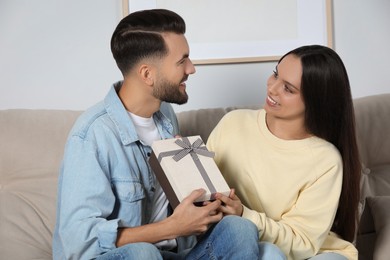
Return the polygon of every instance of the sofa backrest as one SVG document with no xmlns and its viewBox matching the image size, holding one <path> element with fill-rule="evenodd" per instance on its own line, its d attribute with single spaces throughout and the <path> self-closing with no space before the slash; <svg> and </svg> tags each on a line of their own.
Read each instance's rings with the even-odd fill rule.
<svg viewBox="0 0 390 260">
<path fill-rule="evenodd" d="M 359 259 L 387 259 L 390 254 L 390 250 L 389 246 L 390 240 L 390 94 L 377 95 L 360 98 L 354 100 L 358 142 L 360 155 L 363 166 L 361 184 L 361 203 L 363 211 L 360 219 L 359 232 L 357 239 L 357 247 L 359 250 Z"/>
<path fill-rule="evenodd" d="M 205 144 L 211 132 L 218 123 L 223 116 L 229 112 L 233 110 L 240 109 L 258 109 L 262 107 L 262 105 L 249 105 L 247 106 L 234 106 L 223 108 L 212 108 L 193 110 L 185 111 L 177 113 L 178 123 L 179 121 L 180 134 L 183 136 L 187 136 L 200 135 Z"/>
<path fill-rule="evenodd" d="M 57 178 L 67 136 L 76 119 L 82 113 L 78 111 L 46 110 L 26 110 L 19 109 L 0 111 L 0 259 L 52 259 L 51 252 L 51 242 L 55 221 Z M 366 197 L 374 197 L 380 195 L 390 196 L 390 94 L 383 94 L 354 100 L 356 116 L 358 142 L 364 167 L 364 172 L 362 180 L 362 202 L 366 202 Z M 205 142 L 213 128 L 225 114 L 232 110 L 239 108 L 258 109 L 260 105 L 251 106 L 203 109 L 181 112 L 177 113 L 181 134 L 185 136 L 200 135 Z M 358 247 L 362 254 L 370 256 L 375 247 L 376 231 L 373 221 L 373 213 L 366 206 L 362 216 L 361 227 L 362 234 L 358 237 Z"/>
<path fill-rule="evenodd" d="M 0 111 L 0 259 L 52 259 L 51 247 L 55 218 L 57 183 L 58 172 L 63 153 L 66 138 L 76 118 L 81 112 L 44 110 L 17 110 Z"/>
<path fill-rule="evenodd" d="M 363 166 L 362 195 L 366 197 L 384 195 L 390 195 L 390 183 L 387 177 L 390 173 L 390 94 L 385 94 L 381 95 L 371 96 L 357 99 L 354 101 L 356 118 L 357 132 L 357 136 L 361 160 L 362 160 Z M 384 185 L 383 181 L 388 185 Z"/>
</svg>

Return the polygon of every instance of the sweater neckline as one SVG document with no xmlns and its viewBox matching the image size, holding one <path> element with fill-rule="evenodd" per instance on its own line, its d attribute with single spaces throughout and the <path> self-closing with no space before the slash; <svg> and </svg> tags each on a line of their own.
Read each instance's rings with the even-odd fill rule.
<svg viewBox="0 0 390 260">
<path fill-rule="evenodd" d="M 258 115 L 258 125 L 260 132 L 267 141 L 271 144 L 282 149 L 297 149 L 306 147 L 311 143 L 317 139 L 319 138 L 314 136 L 313 136 L 302 139 L 296 140 L 288 140 L 282 139 L 274 135 L 269 129 L 266 123 L 266 112 L 264 109 L 260 109 Z"/>
</svg>

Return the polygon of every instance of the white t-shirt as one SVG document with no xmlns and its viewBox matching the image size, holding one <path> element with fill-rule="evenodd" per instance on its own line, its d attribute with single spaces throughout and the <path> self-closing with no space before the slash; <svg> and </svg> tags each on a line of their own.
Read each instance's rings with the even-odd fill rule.
<svg viewBox="0 0 390 260">
<path fill-rule="evenodd" d="M 130 112 L 128 112 L 135 126 L 139 139 L 145 144 L 149 146 L 154 142 L 152 141 L 160 140 L 161 138 L 155 123 L 153 117 L 147 118 L 141 117 L 134 114 Z M 153 200 L 153 206 L 150 221 L 148 222 L 152 223 L 160 221 L 166 218 L 168 214 L 168 201 L 165 194 L 162 189 L 159 182 L 156 180 L 155 193 Z M 174 239 L 161 241 L 155 244 L 158 248 L 168 250 L 173 248 L 177 246 L 175 238 Z"/>
</svg>

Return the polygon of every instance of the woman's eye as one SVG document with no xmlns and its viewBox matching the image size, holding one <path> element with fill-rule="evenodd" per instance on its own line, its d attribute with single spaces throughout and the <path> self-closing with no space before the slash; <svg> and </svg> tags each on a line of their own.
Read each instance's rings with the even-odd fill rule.
<svg viewBox="0 0 390 260">
<path fill-rule="evenodd" d="M 284 85 L 284 90 L 289 93 L 293 93 L 293 91 L 286 85 Z"/>
<path fill-rule="evenodd" d="M 277 78 L 278 76 L 278 74 L 274 69 L 273 74 L 274 78 Z"/>
</svg>

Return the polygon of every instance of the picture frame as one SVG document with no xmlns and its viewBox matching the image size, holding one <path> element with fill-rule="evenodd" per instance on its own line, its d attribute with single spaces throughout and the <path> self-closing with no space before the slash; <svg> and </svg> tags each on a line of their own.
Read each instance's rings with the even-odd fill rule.
<svg viewBox="0 0 390 260">
<path fill-rule="evenodd" d="M 245 0 L 241 1 L 229 0 L 122 0 L 124 16 L 132 12 L 145 9 L 162 8 L 174 11 L 181 15 L 186 22 L 187 29 L 186 36 L 191 50 L 190 57 L 195 65 L 211 64 L 246 63 L 253 62 L 276 61 L 285 53 L 299 46 L 315 44 L 333 47 L 332 0 L 294 0 L 289 1 L 279 0 Z"/>
</svg>

